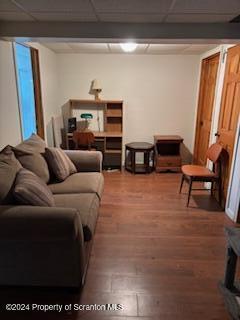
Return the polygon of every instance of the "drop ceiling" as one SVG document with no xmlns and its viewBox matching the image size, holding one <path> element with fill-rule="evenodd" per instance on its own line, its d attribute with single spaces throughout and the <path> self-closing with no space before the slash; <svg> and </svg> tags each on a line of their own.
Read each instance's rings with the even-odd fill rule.
<svg viewBox="0 0 240 320">
<path fill-rule="evenodd" d="M 63 43 L 57 42 L 57 43 L 43 42 L 41 44 L 50 49 L 56 53 L 92 53 L 97 54 L 101 53 L 106 54 L 111 54 L 120 53 L 125 54 L 122 50 L 119 44 L 115 43 Z M 137 49 L 132 54 L 181 54 L 198 55 L 203 53 L 216 47 L 216 44 L 138 44 Z"/>
<path fill-rule="evenodd" d="M 0 0 L 0 21 L 58 21 L 81 22 L 122 22 L 155 23 L 181 23 L 183 22 L 192 23 L 196 22 L 201 23 L 207 23 L 228 22 L 240 14 L 240 0 L 155 0 Z"/>
</svg>

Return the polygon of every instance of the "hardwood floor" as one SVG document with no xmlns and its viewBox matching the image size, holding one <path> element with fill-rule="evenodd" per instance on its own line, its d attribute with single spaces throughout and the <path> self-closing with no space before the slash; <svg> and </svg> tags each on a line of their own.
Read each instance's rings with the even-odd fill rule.
<svg viewBox="0 0 240 320">
<path fill-rule="evenodd" d="M 224 271 L 226 242 L 224 234 L 224 226 L 232 224 L 213 199 L 204 191 L 194 191 L 188 208 L 186 208 L 186 189 L 183 187 L 183 194 L 178 194 L 180 175 L 169 173 L 165 174 L 135 175 L 117 172 L 111 173 L 105 172 L 105 189 L 97 227 L 85 286 L 81 295 L 51 290 L 35 291 L 31 290 L 31 295 L 28 289 L 19 291 L 8 290 L 0 292 L 0 298 L 10 301 L 44 303 L 65 303 L 100 304 L 113 303 L 122 304 L 125 309 L 117 311 L 103 311 L 48 313 L 36 312 L 32 315 L 6 314 L 3 319 L 22 319 L 35 319 L 132 320 L 153 320 L 157 319 L 166 320 L 222 320 L 229 319 L 217 284 L 223 277 Z"/>
</svg>

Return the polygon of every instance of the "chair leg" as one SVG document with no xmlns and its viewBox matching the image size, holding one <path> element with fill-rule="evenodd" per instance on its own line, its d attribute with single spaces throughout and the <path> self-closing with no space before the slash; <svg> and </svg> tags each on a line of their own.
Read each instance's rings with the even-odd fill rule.
<svg viewBox="0 0 240 320">
<path fill-rule="evenodd" d="M 182 174 L 180 187 L 179 192 L 180 194 L 181 192 L 184 180 L 184 174 Z"/>
<path fill-rule="evenodd" d="M 218 184 L 218 191 L 219 203 L 221 207 L 222 205 L 222 186 L 221 179 L 219 179 Z"/>
<path fill-rule="evenodd" d="M 192 184 L 192 178 L 190 178 L 189 185 L 188 197 L 187 202 L 187 208 L 189 206 L 190 196 L 191 196 Z"/>
<path fill-rule="evenodd" d="M 212 181 L 211 184 L 211 196 L 213 196 L 214 192 L 214 181 Z"/>
</svg>

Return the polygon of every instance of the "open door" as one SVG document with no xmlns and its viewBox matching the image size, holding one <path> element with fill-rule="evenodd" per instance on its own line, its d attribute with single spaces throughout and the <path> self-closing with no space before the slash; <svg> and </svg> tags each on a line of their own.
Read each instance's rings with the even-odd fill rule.
<svg viewBox="0 0 240 320">
<path fill-rule="evenodd" d="M 200 165 L 204 166 L 206 163 L 206 153 L 209 146 L 210 133 L 211 129 L 212 119 L 212 114 L 214 102 L 216 82 L 218 70 L 220 53 L 217 53 L 207 58 L 202 61 L 201 72 L 200 88 L 198 106 L 198 110 L 196 128 L 195 142 L 194 153 L 194 163 Z"/>
<path fill-rule="evenodd" d="M 234 147 L 234 144 L 237 127 L 240 108 L 240 44 L 229 49 L 228 50 L 224 81 L 223 89 L 220 112 L 217 136 L 217 141 L 223 146 L 226 151 L 223 161 L 222 170 L 222 197 L 223 201 L 222 205 L 225 206 L 231 166 Z"/>
</svg>

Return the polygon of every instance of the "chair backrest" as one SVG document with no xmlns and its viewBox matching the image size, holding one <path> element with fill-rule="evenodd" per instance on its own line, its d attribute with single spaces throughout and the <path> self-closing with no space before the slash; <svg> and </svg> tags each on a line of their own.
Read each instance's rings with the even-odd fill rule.
<svg viewBox="0 0 240 320">
<path fill-rule="evenodd" d="M 91 145 L 94 141 L 95 140 L 94 135 L 91 131 L 74 131 L 73 134 L 73 140 L 75 144 L 76 148 L 85 148 L 90 149 L 91 147 Z"/>
<path fill-rule="evenodd" d="M 206 155 L 209 160 L 211 160 L 215 165 L 219 160 L 220 156 L 223 150 L 223 148 L 219 143 L 215 143 L 211 145 L 208 149 Z"/>
</svg>

